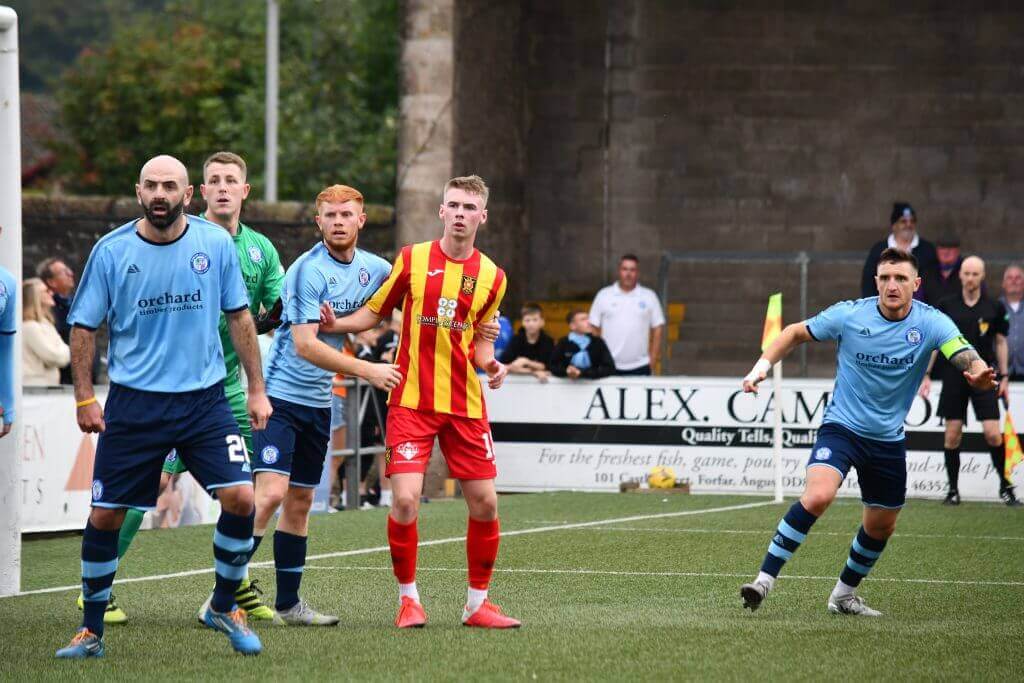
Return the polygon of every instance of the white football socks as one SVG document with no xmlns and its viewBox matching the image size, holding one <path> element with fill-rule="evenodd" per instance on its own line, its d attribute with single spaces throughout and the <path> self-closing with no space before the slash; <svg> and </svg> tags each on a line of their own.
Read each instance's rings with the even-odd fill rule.
<svg viewBox="0 0 1024 683">
<path fill-rule="evenodd" d="M 755 583 L 761 583 L 766 585 L 770 591 L 773 588 L 776 578 L 762 571 L 761 570 L 755 580 Z"/>
<path fill-rule="evenodd" d="M 487 589 L 480 590 L 469 587 L 468 591 L 466 609 L 471 614 L 475 612 L 483 603 L 487 599 L 488 593 Z"/>
<path fill-rule="evenodd" d="M 855 593 L 856 587 L 850 586 L 839 580 L 832 592 L 832 597 L 836 599 L 844 598 L 852 595 Z"/>
<path fill-rule="evenodd" d="M 407 584 L 399 583 L 400 595 L 400 603 L 402 597 L 409 597 L 418 602 L 420 602 L 420 598 L 415 581 Z"/>
</svg>

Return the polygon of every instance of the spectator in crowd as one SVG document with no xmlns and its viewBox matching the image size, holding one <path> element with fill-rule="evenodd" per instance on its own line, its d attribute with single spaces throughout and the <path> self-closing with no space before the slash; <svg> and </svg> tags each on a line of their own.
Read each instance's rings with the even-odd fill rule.
<svg viewBox="0 0 1024 683">
<path fill-rule="evenodd" d="M 514 336 L 514 330 L 511 322 L 507 316 L 499 315 L 498 324 L 499 322 L 499 335 L 494 344 L 496 357 L 500 357 L 511 341 Z"/>
<path fill-rule="evenodd" d="M 1004 306 L 1009 320 L 1009 329 L 1007 337 L 1009 352 L 1009 375 L 1011 381 L 1017 381 L 1024 380 L 1024 307 L 1021 302 L 1024 298 L 1024 264 L 1014 263 L 1005 268 L 1002 284 L 1002 295 L 1000 299 Z"/>
<path fill-rule="evenodd" d="M 521 326 L 519 330 L 499 357 L 499 360 L 507 366 L 510 373 L 519 374 L 531 374 L 542 382 L 546 382 L 551 374 L 546 366 L 554 350 L 554 340 L 544 332 L 544 319 L 541 307 L 537 304 L 530 303 L 523 306 L 521 310 Z"/>
<path fill-rule="evenodd" d="M 61 338 L 54 324 L 54 297 L 42 280 L 36 277 L 23 281 L 23 385 L 28 386 L 60 385 L 60 369 L 70 365 L 70 348 Z"/>
<path fill-rule="evenodd" d="M 880 255 L 885 248 L 894 248 L 910 252 L 917 258 L 919 265 L 919 273 L 924 283 L 935 277 L 938 270 L 938 258 L 935 246 L 918 235 L 916 212 L 910 204 L 905 202 L 895 202 L 890 217 L 891 235 L 873 245 L 867 257 L 862 274 L 861 297 L 877 296 L 878 290 L 874 279 Z M 926 287 L 921 287 L 914 294 L 914 298 L 929 303 L 926 296 Z M 953 291 L 957 291 L 960 283 L 954 280 Z"/>
<path fill-rule="evenodd" d="M 75 287 L 75 276 L 73 270 L 61 259 L 54 257 L 50 257 L 38 264 L 36 271 L 37 277 L 42 280 L 52 293 L 54 302 L 53 311 L 54 326 L 65 344 L 70 344 L 70 328 L 66 320 L 70 309 Z M 60 371 L 60 384 L 72 384 L 70 366 L 65 366 Z"/>
<path fill-rule="evenodd" d="M 959 275 L 962 257 L 959 237 L 952 234 L 946 234 L 936 241 L 937 263 L 937 269 L 930 279 L 923 282 L 926 300 L 934 305 L 948 298 L 960 295 L 961 286 Z"/>
<path fill-rule="evenodd" d="M 570 312 L 567 317 L 570 330 L 569 334 L 558 342 L 551 356 L 550 369 L 553 374 L 559 377 L 595 379 L 615 374 L 616 368 L 612 355 L 602 338 L 594 335 L 589 320 L 589 314 L 584 311 L 576 310 Z"/>
<path fill-rule="evenodd" d="M 611 352 L 618 375 L 651 375 L 659 360 L 665 324 L 665 319 L 661 305 L 654 291 L 639 284 L 639 258 L 632 254 L 626 254 L 620 258 L 617 282 L 601 289 L 597 294 L 591 306 L 589 317 L 595 335 L 603 338 Z"/>
</svg>

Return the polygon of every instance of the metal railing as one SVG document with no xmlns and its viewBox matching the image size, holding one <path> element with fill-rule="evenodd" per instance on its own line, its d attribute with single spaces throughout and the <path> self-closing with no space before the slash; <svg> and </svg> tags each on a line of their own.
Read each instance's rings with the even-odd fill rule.
<svg viewBox="0 0 1024 683">
<path fill-rule="evenodd" d="M 658 274 L 658 292 L 665 307 L 670 300 L 669 283 L 670 269 L 675 264 L 698 264 L 702 265 L 725 264 L 774 264 L 799 267 L 799 313 L 801 321 L 809 318 L 808 301 L 808 271 L 811 264 L 826 264 L 863 265 L 868 252 L 825 252 L 803 251 L 770 253 L 747 251 L 702 251 L 682 252 L 668 250 L 662 253 Z M 1005 266 L 1019 260 L 1020 256 L 977 254 L 991 266 Z M 807 345 L 801 345 L 799 351 L 800 376 L 807 377 Z M 764 295 L 765 306 L 770 293 L 781 290 L 781 286 L 766 285 Z M 668 358 L 668 334 L 662 336 L 662 358 Z M 860 278 L 850 283 L 851 291 L 857 293 L 860 289 Z"/>
<path fill-rule="evenodd" d="M 374 456 L 387 450 L 383 445 L 366 447 L 362 447 L 362 425 L 367 411 L 371 405 L 380 431 L 380 439 L 382 444 L 386 443 L 385 418 L 378 403 L 373 394 L 374 390 L 365 380 L 358 378 L 346 378 L 342 384 L 347 388 L 347 395 L 345 399 L 346 447 L 342 449 L 332 449 L 328 451 L 327 467 L 334 467 L 333 457 L 346 457 L 345 466 L 345 510 L 358 510 L 360 506 L 359 486 L 361 478 L 361 461 L 363 455 Z M 378 475 L 383 482 L 384 473 L 379 471 Z"/>
</svg>

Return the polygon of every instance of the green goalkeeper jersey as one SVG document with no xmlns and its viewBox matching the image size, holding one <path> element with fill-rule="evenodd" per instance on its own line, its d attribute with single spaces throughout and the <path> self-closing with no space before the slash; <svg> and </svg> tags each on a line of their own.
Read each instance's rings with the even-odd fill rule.
<svg viewBox="0 0 1024 683">
<path fill-rule="evenodd" d="M 278 253 L 272 243 L 263 235 L 240 222 L 237 233 L 233 238 L 239 258 L 242 273 L 250 304 L 250 312 L 256 316 L 262 308 L 268 311 L 272 309 L 280 296 L 284 273 Z M 226 371 L 225 384 L 229 386 L 240 382 L 240 361 L 231 339 L 226 317 L 221 313 L 219 328 L 223 349 Z"/>
</svg>

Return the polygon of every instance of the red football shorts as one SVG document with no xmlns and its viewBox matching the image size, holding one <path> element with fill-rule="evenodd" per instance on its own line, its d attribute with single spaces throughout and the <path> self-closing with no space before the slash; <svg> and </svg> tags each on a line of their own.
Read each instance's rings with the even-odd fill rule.
<svg viewBox="0 0 1024 683">
<path fill-rule="evenodd" d="M 420 411 L 399 406 L 389 406 L 387 419 L 386 458 L 387 464 L 385 476 L 403 473 L 422 473 L 426 471 L 436 437 L 452 478 L 464 480 L 494 479 L 496 475 L 493 442 L 488 421 L 484 418 L 469 418 L 455 415 Z"/>
</svg>

